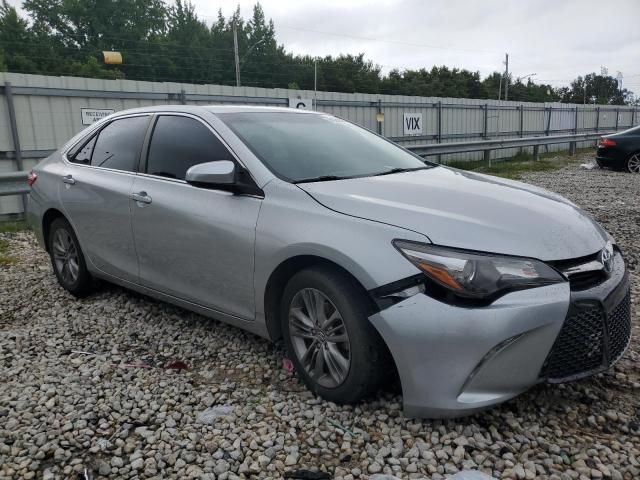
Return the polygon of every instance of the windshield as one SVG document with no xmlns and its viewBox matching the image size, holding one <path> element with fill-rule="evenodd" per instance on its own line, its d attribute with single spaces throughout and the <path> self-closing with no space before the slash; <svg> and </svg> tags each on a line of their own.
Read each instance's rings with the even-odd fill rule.
<svg viewBox="0 0 640 480">
<path fill-rule="evenodd" d="M 279 177 L 290 182 L 317 181 L 376 175 L 416 169 L 431 168 L 431 164 L 425 165 L 425 161 L 390 142 L 356 125 L 329 115 L 319 115 L 281 112 L 252 112 L 248 113 L 224 113 L 218 115 L 270 170 Z"/>
</svg>

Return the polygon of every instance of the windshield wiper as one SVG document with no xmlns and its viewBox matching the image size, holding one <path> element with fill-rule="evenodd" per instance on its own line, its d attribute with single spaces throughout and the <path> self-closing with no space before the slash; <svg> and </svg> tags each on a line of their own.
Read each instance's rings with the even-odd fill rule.
<svg viewBox="0 0 640 480">
<path fill-rule="evenodd" d="M 346 177 L 342 177 L 334 175 L 321 175 L 323 176 L 314 177 L 303 179 L 297 180 L 293 182 L 294 184 L 303 183 L 322 182 L 326 181 L 339 180 L 344 178 Z"/>
<path fill-rule="evenodd" d="M 408 168 L 396 167 L 386 171 L 375 174 L 372 176 L 380 176 L 393 174 L 413 171 L 427 169 L 432 168 L 429 166 L 425 166 L 423 167 L 418 167 Z"/>
</svg>

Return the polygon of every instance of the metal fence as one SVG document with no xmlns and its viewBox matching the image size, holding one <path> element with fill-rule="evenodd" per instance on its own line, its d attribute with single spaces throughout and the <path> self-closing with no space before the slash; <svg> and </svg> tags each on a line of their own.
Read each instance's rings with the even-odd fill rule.
<svg viewBox="0 0 640 480">
<path fill-rule="evenodd" d="M 87 112 L 108 112 L 143 106 L 167 104 L 239 104 L 284 106 L 309 105 L 313 108 L 345 118 L 375 131 L 405 146 L 417 146 L 434 143 L 523 138 L 540 135 L 561 135 L 621 130 L 639 123 L 638 108 L 550 103 L 527 103 L 507 101 L 359 94 L 213 85 L 204 85 L 42 76 L 0 72 L 0 117 L 0 172 L 26 170 L 61 145 L 87 125 Z M 0 214 L 20 211 L 22 206 L 17 198 L 2 197 L 0 201 Z M 519 148 L 494 149 L 487 159 L 495 159 L 513 156 Z M 473 160 L 487 158 L 483 152 L 459 153 L 454 158 Z M 407 131 L 407 117 L 417 119 L 420 127 Z M 568 148 L 569 142 L 544 147 L 551 151 Z M 441 154 L 440 160 L 445 162 L 451 158 L 451 154 Z"/>
</svg>

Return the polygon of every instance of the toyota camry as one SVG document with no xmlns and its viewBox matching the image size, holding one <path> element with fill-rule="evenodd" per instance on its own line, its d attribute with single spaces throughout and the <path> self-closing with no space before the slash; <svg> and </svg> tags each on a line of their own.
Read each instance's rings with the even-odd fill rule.
<svg viewBox="0 0 640 480">
<path fill-rule="evenodd" d="M 399 378 L 407 416 L 460 416 L 508 400 L 539 383 L 571 381 L 606 370 L 623 355 L 631 337 L 629 280 L 623 257 L 614 239 L 584 211 L 559 195 L 526 184 L 432 164 L 376 134 L 329 114 L 280 108 L 235 106 L 159 106 L 118 112 L 87 128 L 34 168 L 29 177 L 31 187 L 28 216 L 41 245 L 49 253 L 55 275 L 63 288 L 79 298 L 90 293 L 102 279 L 282 342 L 300 378 L 316 394 L 336 403 L 353 403 L 373 394 L 390 379 Z"/>
</svg>

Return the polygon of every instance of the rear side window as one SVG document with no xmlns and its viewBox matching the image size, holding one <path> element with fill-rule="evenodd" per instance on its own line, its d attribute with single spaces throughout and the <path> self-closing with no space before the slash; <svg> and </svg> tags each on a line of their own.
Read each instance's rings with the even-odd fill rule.
<svg viewBox="0 0 640 480">
<path fill-rule="evenodd" d="M 217 137 L 202 123 L 192 118 L 166 115 L 159 117 L 154 128 L 148 152 L 147 167 L 147 173 L 164 177 L 184 180 L 186 172 L 191 166 L 202 163 L 219 160 L 233 160 L 232 155 Z"/>
<path fill-rule="evenodd" d="M 90 162 L 92 166 L 135 172 L 148 124 L 149 116 L 141 116 L 115 120 L 101 130 L 97 137 L 97 140 L 88 143 L 87 148 L 93 142 L 93 145 Z M 83 149 L 76 156 L 74 160 L 79 161 L 77 157 L 82 153 Z"/>
<path fill-rule="evenodd" d="M 88 142 L 76 149 L 76 151 L 71 153 L 70 156 L 71 161 L 78 163 L 85 164 L 90 164 L 92 154 L 96 141 L 97 136 L 93 136 Z"/>
</svg>

